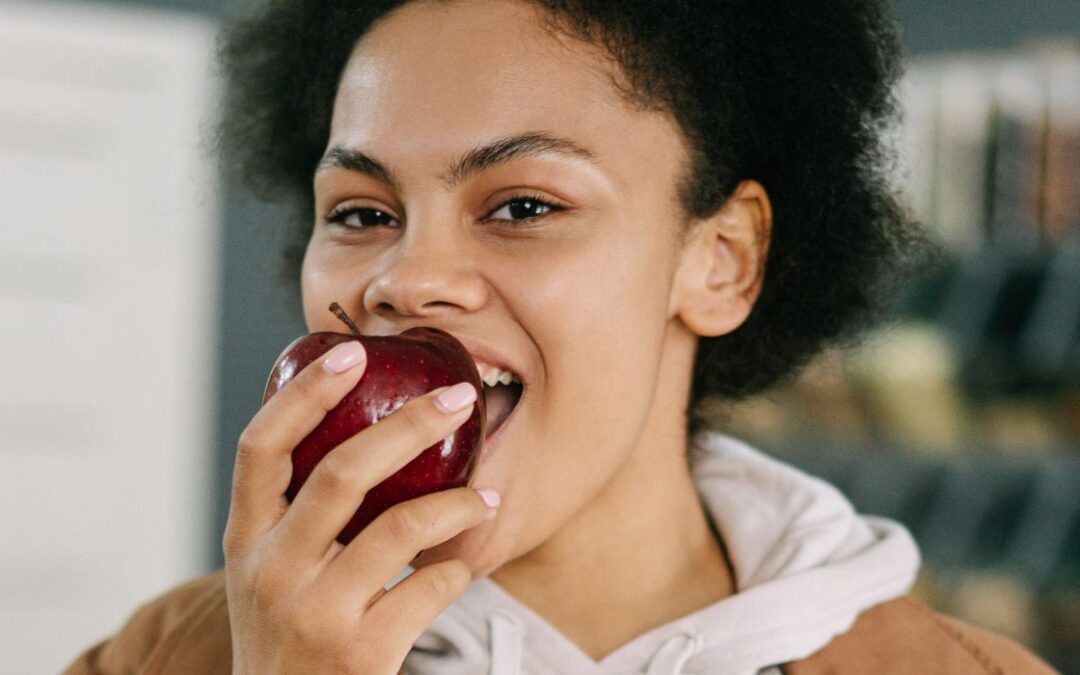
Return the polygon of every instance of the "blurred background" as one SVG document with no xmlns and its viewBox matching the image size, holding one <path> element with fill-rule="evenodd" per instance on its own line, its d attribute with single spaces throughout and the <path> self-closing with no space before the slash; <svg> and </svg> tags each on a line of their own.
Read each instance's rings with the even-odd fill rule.
<svg viewBox="0 0 1080 675">
<path fill-rule="evenodd" d="M 217 27 L 248 3 L 225 0 L 0 0 L 0 370 L 8 379 L 0 400 L 0 673 L 56 673 L 81 650 L 115 630 L 136 605 L 181 580 L 221 565 L 220 543 L 235 439 L 257 409 L 268 370 L 281 349 L 304 330 L 296 294 L 281 277 L 280 253 L 287 224 L 281 208 L 255 201 L 218 175 L 206 141 L 222 94 L 212 61 Z M 909 526 L 921 544 L 926 564 L 915 593 L 937 608 L 1018 639 L 1067 673 L 1080 673 L 1080 3 L 1075 0 L 895 0 L 911 62 L 901 93 L 907 111 L 899 172 L 913 208 L 944 246 L 940 263 L 897 295 L 895 317 L 856 351 L 825 354 L 791 385 L 737 406 L 711 405 L 718 425 L 840 486 L 862 511 L 894 517 Z"/>
</svg>

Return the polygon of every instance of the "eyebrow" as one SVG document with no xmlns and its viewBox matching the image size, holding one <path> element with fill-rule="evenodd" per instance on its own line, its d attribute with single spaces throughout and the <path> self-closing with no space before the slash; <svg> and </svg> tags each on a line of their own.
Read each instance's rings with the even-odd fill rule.
<svg viewBox="0 0 1080 675">
<path fill-rule="evenodd" d="M 526 156 L 558 155 L 592 162 L 596 160 L 595 153 L 568 139 L 541 132 L 527 132 L 510 137 L 499 139 L 486 145 L 470 150 L 452 164 L 440 178 L 448 188 L 453 188 L 480 172 L 498 164 Z M 400 182 L 392 170 L 376 159 L 357 149 L 335 146 L 326 152 L 316 168 L 316 173 L 335 167 L 371 176 L 399 190 Z"/>
</svg>

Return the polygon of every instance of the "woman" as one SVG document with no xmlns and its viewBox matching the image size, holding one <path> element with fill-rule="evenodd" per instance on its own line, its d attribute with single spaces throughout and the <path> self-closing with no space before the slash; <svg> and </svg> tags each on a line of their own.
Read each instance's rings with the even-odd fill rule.
<svg viewBox="0 0 1080 675">
<path fill-rule="evenodd" d="M 256 185 L 291 192 L 305 205 L 301 291 L 309 330 L 342 330 L 326 306 L 339 301 L 369 335 L 431 324 L 459 336 L 484 370 L 511 371 L 521 382 L 520 393 L 488 391 L 493 428 L 471 485 L 394 506 L 344 548 L 333 539 L 369 488 L 466 420 L 479 393 L 462 384 L 421 397 L 334 450 L 290 506 L 282 496 L 290 474 L 289 452 L 364 374 L 364 352 L 355 344 L 337 347 L 269 400 L 240 438 L 222 574 L 194 581 L 141 609 L 119 635 L 84 656 L 71 672 L 139 672 L 572 673 L 1048 672 L 1020 648 L 899 600 L 916 576 L 918 552 L 901 526 L 855 515 L 835 490 L 702 427 L 692 410 L 705 396 L 742 397 L 770 386 L 864 321 L 913 236 L 884 176 L 888 157 L 880 139 L 894 112 L 890 89 L 898 70 L 896 33 L 883 7 L 855 0 L 744 3 L 485 0 L 386 2 L 278 0 L 230 33 L 224 54 L 236 88 L 224 139 Z"/>
</svg>

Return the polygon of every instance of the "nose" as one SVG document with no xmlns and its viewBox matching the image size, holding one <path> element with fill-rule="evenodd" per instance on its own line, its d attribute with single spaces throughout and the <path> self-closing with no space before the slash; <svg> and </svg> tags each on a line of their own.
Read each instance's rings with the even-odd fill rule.
<svg viewBox="0 0 1080 675">
<path fill-rule="evenodd" d="M 426 227 L 422 225 L 407 228 L 396 244 L 385 251 L 383 264 L 365 290 L 363 298 L 365 310 L 371 315 L 390 320 L 406 318 L 429 318 L 477 311 L 487 300 L 488 289 L 483 277 L 476 268 L 466 242 L 460 241 L 461 233 L 450 228 Z"/>
</svg>

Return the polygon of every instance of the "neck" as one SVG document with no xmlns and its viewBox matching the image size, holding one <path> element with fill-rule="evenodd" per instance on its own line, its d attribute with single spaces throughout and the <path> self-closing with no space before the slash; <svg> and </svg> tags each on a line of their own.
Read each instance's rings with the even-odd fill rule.
<svg viewBox="0 0 1080 675">
<path fill-rule="evenodd" d="M 642 442 L 611 482 L 572 521 L 539 548 L 499 568 L 490 577 L 522 603 L 529 607 L 595 660 L 601 658 L 645 632 L 714 603 L 733 593 L 733 579 L 721 543 L 714 535 L 696 491 L 686 459 L 685 433 L 671 433 L 672 410 L 656 410 L 642 435 Z M 665 420 L 666 428 L 652 421 Z"/>
</svg>

